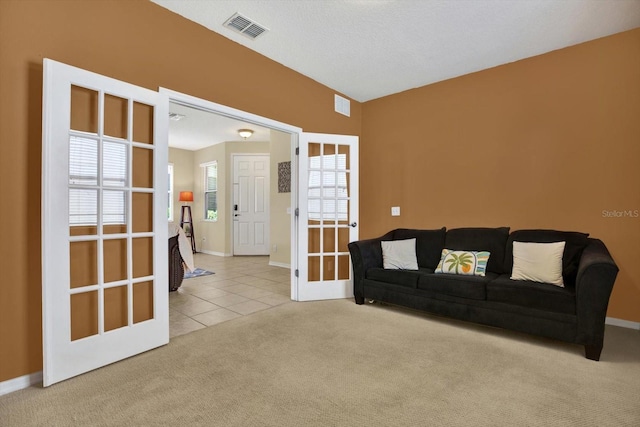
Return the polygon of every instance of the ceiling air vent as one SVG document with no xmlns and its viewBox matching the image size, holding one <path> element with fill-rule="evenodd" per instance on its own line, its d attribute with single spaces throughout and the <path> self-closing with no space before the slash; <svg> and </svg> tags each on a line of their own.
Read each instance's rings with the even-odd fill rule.
<svg viewBox="0 0 640 427">
<path fill-rule="evenodd" d="M 224 26 L 242 34 L 252 39 L 255 39 L 269 29 L 244 16 L 238 13 L 236 13 L 224 23 Z"/>
</svg>

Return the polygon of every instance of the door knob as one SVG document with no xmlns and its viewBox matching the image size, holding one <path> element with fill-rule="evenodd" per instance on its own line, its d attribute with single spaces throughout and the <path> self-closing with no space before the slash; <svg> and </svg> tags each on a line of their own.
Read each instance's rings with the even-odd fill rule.
<svg viewBox="0 0 640 427">
<path fill-rule="evenodd" d="M 348 224 L 352 227 L 356 227 L 358 225 L 356 224 L 358 223 L 354 222 L 350 224 Z"/>
</svg>

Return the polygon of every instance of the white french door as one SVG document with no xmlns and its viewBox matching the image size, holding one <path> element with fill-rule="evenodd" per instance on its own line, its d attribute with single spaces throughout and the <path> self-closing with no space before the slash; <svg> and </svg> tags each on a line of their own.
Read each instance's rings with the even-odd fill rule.
<svg viewBox="0 0 640 427">
<path fill-rule="evenodd" d="M 44 59 L 42 192 L 43 370 L 43 382 L 46 386 L 165 344 L 169 341 L 168 311 L 167 210 L 168 96 L 57 62 Z"/>
<path fill-rule="evenodd" d="M 269 235 L 270 231 L 270 155 L 243 155 L 235 154 L 233 158 L 233 183 L 234 187 L 233 216 L 234 245 L 233 250 L 234 255 L 269 255 L 270 243 Z"/>
<path fill-rule="evenodd" d="M 353 297 L 352 269 L 347 244 L 358 239 L 358 137 L 353 136 L 307 133 L 300 133 L 298 166 L 299 176 L 299 187 L 298 191 L 299 211 L 297 222 L 297 289 L 292 294 L 293 298 L 300 301 L 345 298 Z"/>
</svg>

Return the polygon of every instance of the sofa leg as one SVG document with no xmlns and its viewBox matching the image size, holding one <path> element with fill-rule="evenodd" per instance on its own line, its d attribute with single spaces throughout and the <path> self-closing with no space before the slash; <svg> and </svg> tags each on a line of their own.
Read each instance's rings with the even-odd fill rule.
<svg viewBox="0 0 640 427">
<path fill-rule="evenodd" d="M 600 357 L 603 346 L 601 345 L 585 345 L 585 354 L 586 358 L 591 360 L 598 361 L 600 360 Z"/>
<path fill-rule="evenodd" d="M 355 296 L 355 303 L 359 305 L 365 304 L 364 303 L 364 297 L 362 296 Z"/>
</svg>

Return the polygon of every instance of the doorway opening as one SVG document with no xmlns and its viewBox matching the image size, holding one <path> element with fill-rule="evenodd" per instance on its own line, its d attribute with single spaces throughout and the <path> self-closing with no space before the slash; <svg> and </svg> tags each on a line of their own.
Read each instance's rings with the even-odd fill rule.
<svg viewBox="0 0 640 427">
<path fill-rule="evenodd" d="M 272 150 L 267 151 L 271 155 L 270 166 L 277 168 L 279 163 L 290 162 L 289 173 L 289 193 L 276 193 L 279 204 L 277 218 L 272 217 L 271 221 L 277 220 L 279 227 L 287 227 L 289 231 L 289 240 L 283 244 L 279 244 L 272 238 L 267 249 L 270 257 L 274 259 L 272 265 L 290 268 L 291 300 L 298 300 L 295 271 L 297 252 L 296 247 L 298 239 L 294 213 L 297 202 L 298 188 L 296 151 L 300 134 L 302 129 L 257 115 L 218 104 L 160 87 L 159 91 L 168 95 L 171 106 L 186 107 L 247 124 L 270 133 L 269 140 L 277 139 L 280 145 L 275 158 Z M 209 237 L 201 232 L 200 241 L 196 236 L 196 244 L 200 243 L 199 247 L 204 247 L 203 252 L 214 255 L 231 256 L 234 252 L 234 243 L 237 225 L 233 219 L 235 214 L 234 187 L 228 180 L 224 179 L 225 185 L 217 187 L 221 210 L 216 212 L 216 220 L 206 226 L 217 229 L 218 235 L 224 236 L 223 250 L 213 250 L 208 241 Z M 242 148 L 235 147 L 223 153 L 222 147 L 211 149 L 218 151 L 217 155 L 222 156 L 230 164 L 218 168 L 218 180 L 223 181 L 221 177 L 233 177 L 233 153 L 259 154 L 255 150 L 266 154 L 264 150 L 257 149 L 254 142 L 253 146 L 247 144 Z M 204 205 L 195 205 L 194 216 L 198 216 L 198 209 L 205 209 Z M 194 187 L 204 186 L 204 178 L 199 182 L 194 179 Z M 192 167 L 197 168 L 204 167 L 195 160 Z M 282 259 L 283 252 L 289 252 L 287 259 Z M 176 186 L 180 184 L 175 182 L 174 192 L 181 191 Z M 270 187 L 273 189 L 277 183 L 272 182 Z M 277 156 L 288 159 L 282 162 Z M 238 141 L 238 145 L 248 141 Z M 271 198 L 273 201 L 274 195 L 272 190 Z"/>
</svg>

